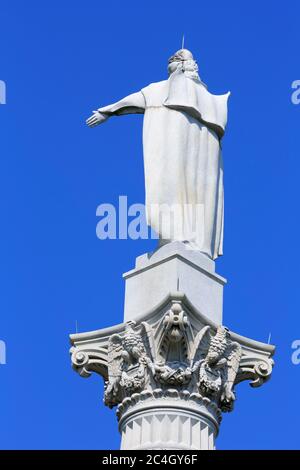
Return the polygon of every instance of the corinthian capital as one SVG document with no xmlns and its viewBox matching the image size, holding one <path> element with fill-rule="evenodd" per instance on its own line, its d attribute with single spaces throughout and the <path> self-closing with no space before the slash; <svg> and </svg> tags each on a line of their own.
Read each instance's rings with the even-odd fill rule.
<svg viewBox="0 0 300 470">
<path fill-rule="evenodd" d="M 178 293 L 171 295 L 154 310 L 133 321 L 125 323 L 106 329 L 71 336 L 72 367 L 83 377 L 89 377 L 93 371 L 100 374 L 105 382 L 105 390 L 104 403 L 110 407 L 119 406 L 118 416 L 126 404 L 139 401 L 151 400 L 156 396 L 173 395 L 177 397 L 193 397 L 214 408 L 224 412 L 233 410 L 235 398 L 235 385 L 244 380 L 250 380 L 251 387 L 258 387 L 268 380 L 272 372 L 274 347 L 237 335 L 224 326 L 217 326 L 203 316 L 191 304 L 183 294 Z"/>
</svg>

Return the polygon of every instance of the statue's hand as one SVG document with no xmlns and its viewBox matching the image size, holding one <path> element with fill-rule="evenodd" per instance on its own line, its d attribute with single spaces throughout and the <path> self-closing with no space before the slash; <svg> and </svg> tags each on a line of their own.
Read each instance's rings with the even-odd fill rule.
<svg viewBox="0 0 300 470">
<path fill-rule="evenodd" d="M 102 123 L 107 119 L 108 119 L 108 115 L 101 113 L 98 111 L 93 111 L 93 115 L 86 120 L 86 122 L 89 127 L 94 127 Z"/>
</svg>

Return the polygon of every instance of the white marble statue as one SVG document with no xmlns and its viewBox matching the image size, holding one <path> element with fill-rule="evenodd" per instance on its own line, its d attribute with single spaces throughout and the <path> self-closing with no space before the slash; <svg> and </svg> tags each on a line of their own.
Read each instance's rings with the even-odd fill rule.
<svg viewBox="0 0 300 470">
<path fill-rule="evenodd" d="M 224 207 L 223 180 L 223 168 L 220 142 L 224 134 L 227 118 L 227 101 L 230 94 L 214 95 L 208 91 L 206 86 L 199 78 L 197 65 L 191 52 L 182 48 L 170 58 L 168 67 L 169 79 L 151 84 L 140 91 L 124 98 L 116 103 L 97 109 L 87 121 L 88 126 L 93 127 L 106 121 L 110 116 L 137 113 L 144 114 L 143 140 L 146 195 L 147 223 L 156 231 L 163 242 L 180 241 L 214 259 L 221 255 L 223 250 L 223 211 Z"/>
</svg>

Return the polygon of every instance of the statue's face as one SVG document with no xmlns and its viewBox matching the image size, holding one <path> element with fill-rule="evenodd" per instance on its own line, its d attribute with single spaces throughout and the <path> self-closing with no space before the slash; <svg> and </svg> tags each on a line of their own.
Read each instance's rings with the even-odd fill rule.
<svg viewBox="0 0 300 470">
<path fill-rule="evenodd" d="M 168 64 L 168 71 L 169 75 L 170 75 L 175 72 L 178 68 L 179 66 L 183 71 L 187 72 L 190 72 L 190 76 L 194 75 L 193 78 L 198 78 L 198 67 L 197 62 L 192 59 L 188 60 L 180 61 L 175 61 Z"/>
<path fill-rule="evenodd" d="M 198 66 L 196 61 L 194 60 L 188 60 L 184 62 L 184 66 L 185 70 L 194 72 L 198 72 Z"/>
</svg>

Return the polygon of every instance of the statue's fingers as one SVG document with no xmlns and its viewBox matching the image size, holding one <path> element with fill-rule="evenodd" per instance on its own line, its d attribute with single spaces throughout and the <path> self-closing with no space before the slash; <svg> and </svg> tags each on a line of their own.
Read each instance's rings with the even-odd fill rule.
<svg viewBox="0 0 300 470">
<path fill-rule="evenodd" d="M 95 127 L 96 126 L 98 122 L 97 121 L 93 121 L 88 124 L 90 128 L 91 127 Z"/>
<path fill-rule="evenodd" d="M 88 118 L 86 122 L 88 123 L 92 123 L 96 121 L 96 119 L 93 115 L 92 117 Z"/>
</svg>

